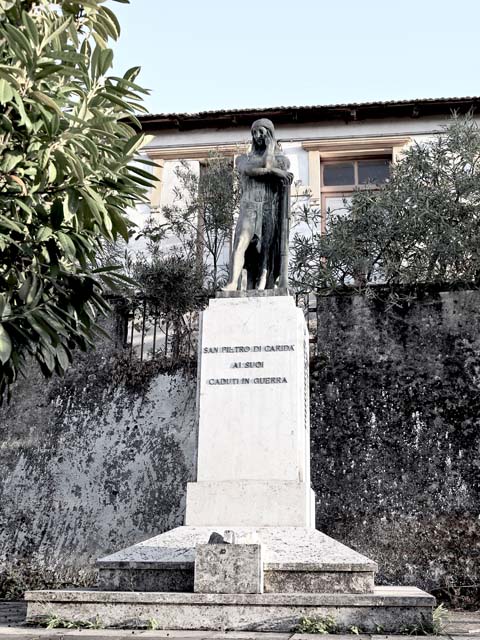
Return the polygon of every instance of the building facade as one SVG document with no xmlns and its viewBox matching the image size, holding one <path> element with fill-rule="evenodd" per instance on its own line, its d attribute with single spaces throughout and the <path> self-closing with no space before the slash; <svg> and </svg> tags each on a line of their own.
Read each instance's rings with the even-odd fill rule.
<svg viewBox="0 0 480 640">
<path fill-rule="evenodd" d="M 159 114 L 140 117 L 144 131 L 152 136 L 143 152 L 159 164 L 155 171 L 158 181 L 150 196 L 150 205 L 138 209 L 133 215 L 134 221 L 141 227 L 149 213 L 161 222 L 163 207 L 172 204 L 177 184 L 175 172 L 180 161 L 186 161 L 196 173 L 211 152 L 217 152 L 233 158 L 248 149 L 250 144 L 250 127 L 255 119 L 269 117 L 275 125 L 277 138 L 289 160 L 294 177 L 292 188 L 294 199 L 308 193 L 309 204 L 322 211 L 321 232 L 327 228 L 329 215 L 344 213 L 345 200 L 354 189 L 360 187 L 374 188 L 388 178 L 390 163 L 396 161 L 406 147 L 416 142 L 421 142 L 441 133 L 453 114 L 477 113 L 480 103 L 480 98 L 443 98 L 436 99 L 304 107 L 286 107 L 205 112 L 194 114 Z M 293 219 L 292 228 L 298 230 Z"/>
</svg>

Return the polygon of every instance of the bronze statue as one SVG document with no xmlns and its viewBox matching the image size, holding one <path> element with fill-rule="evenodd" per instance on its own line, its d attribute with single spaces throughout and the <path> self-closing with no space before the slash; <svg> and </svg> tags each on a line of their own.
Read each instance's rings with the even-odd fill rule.
<svg viewBox="0 0 480 640">
<path fill-rule="evenodd" d="M 289 200 L 290 186 L 293 176 L 289 171 L 289 161 L 276 141 L 273 123 L 267 119 L 261 119 L 254 122 L 251 129 L 252 137 L 252 146 L 250 152 L 237 158 L 236 165 L 240 175 L 242 192 L 240 203 L 240 212 L 235 232 L 233 249 L 230 263 L 229 280 L 223 290 L 230 291 L 240 288 L 242 269 L 247 269 L 247 289 L 272 289 L 276 286 L 286 288 L 288 279 L 288 244 Z"/>
</svg>

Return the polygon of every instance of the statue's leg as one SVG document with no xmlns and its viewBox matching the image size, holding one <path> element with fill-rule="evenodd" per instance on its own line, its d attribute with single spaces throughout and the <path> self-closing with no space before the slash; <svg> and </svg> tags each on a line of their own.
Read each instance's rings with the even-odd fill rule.
<svg viewBox="0 0 480 640">
<path fill-rule="evenodd" d="M 262 290 L 266 288 L 268 272 L 268 261 L 267 263 L 268 253 L 265 248 L 265 244 L 263 241 L 259 258 L 259 276 L 257 289 Z"/>
<path fill-rule="evenodd" d="M 266 286 L 267 278 L 267 270 L 268 269 L 264 268 L 261 273 L 258 286 L 257 288 L 260 290 L 264 290 Z"/>
<path fill-rule="evenodd" d="M 236 291 L 238 286 L 239 279 L 243 268 L 245 256 L 245 252 L 250 242 L 252 233 L 249 229 L 245 229 L 236 235 L 231 260 L 230 267 L 229 280 L 223 289 L 225 291 Z"/>
</svg>

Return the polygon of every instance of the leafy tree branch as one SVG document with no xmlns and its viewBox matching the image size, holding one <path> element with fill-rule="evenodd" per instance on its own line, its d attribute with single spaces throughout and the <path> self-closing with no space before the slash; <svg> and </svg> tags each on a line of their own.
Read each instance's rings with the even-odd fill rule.
<svg viewBox="0 0 480 640">
<path fill-rule="evenodd" d="M 33 355 L 46 376 L 64 372 L 73 358 L 73 349 L 91 347 L 97 330 L 96 318 L 109 309 L 104 296 L 110 285 L 124 277 L 115 268 L 99 269 L 105 244 L 114 243 L 119 237 L 128 238 L 130 224 L 124 212 L 145 199 L 145 194 L 153 179 L 146 160 L 138 159 L 138 151 L 144 142 L 136 115 L 143 110 L 142 99 L 146 91 L 134 82 L 140 68 L 131 68 L 123 77 L 107 76 L 114 54 L 107 44 L 119 36 L 120 28 L 115 15 L 103 0 L 52 2 L 48 0 L 0 0 L 0 33 L 0 397 L 25 366 L 26 358 Z"/>
</svg>

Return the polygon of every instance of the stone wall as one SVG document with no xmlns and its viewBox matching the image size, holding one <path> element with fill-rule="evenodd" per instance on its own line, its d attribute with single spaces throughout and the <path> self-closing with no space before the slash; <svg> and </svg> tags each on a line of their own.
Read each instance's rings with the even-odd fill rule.
<svg viewBox="0 0 480 640">
<path fill-rule="evenodd" d="M 480 294 L 476 292 L 453 292 L 433 295 L 396 309 L 358 297 L 331 298 L 320 300 L 318 354 L 312 365 L 312 480 L 317 496 L 317 527 L 380 563 L 380 582 L 419 585 L 451 599 L 452 604 L 472 604 L 478 592 L 480 553 Z M 0 595 L 17 590 L 23 585 L 59 584 L 72 578 L 77 568 L 90 567 L 95 558 L 183 523 L 185 484 L 195 476 L 195 379 L 180 372 L 163 372 L 151 365 L 131 364 L 121 351 L 107 344 L 94 353 L 79 356 L 64 380 L 43 381 L 33 368 L 15 390 L 15 402 L 0 410 Z"/>
<path fill-rule="evenodd" d="M 385 302 L 370 302 L 359 296 L 320 299 L 318 318 L 318 356 L 312 367 L 312 480 L 317 496 L 317 527 L 377 561 L 381 572 L 379 577 L 384 583 L 415 584 L 431 590 L 455 604 L 472 604 L 479 595 L 480 570 L 480 293 L 475 291 L 431 293 L 415 303 L 392 307 Z"/>
<path fill-rule="evenodd" d="M 196 381 L 186 375 L 162 373 L 147 365 L 136 366 L 111 346 L 103 345 L 98 351 L 85 355 L 79 354 L 75 365 L 63 380 L 54 379 L 45 383 L 32 365 L 27 379 L 19 382 L 14 391 L 15 401 L 0 412 L 0 595 L 16 595 L 24 583 L 36 585 L 57 585 L 71 581 L 75 584 L 89 584 L 95 577 L 91 568 L 95 558 L 181 524 L 183 519 L 186 482 L 193 479 L 196 446 L 195 405 Z"/>
</svg>

